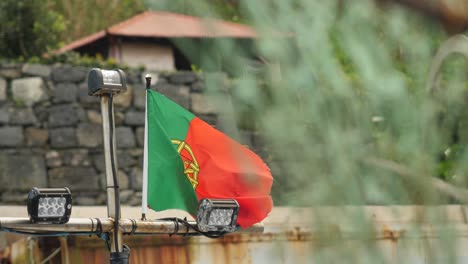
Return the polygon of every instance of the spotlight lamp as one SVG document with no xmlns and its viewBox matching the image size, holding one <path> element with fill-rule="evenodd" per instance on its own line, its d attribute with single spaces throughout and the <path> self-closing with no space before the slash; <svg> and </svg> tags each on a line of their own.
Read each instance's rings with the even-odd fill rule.
<svg viewBox="0 0 468 264">
<path fill-rule="evenodd" d="M 124 72 L 120 69 L 116 70 L 105 70 L 94 68 L 89 71 L 88 76 L 88 95 L 99 96 L 105 94 L 116 94 L 127 91 L 126 84 L 126 76 Z"/>
<path fill-rule="evenodd" d="M 239 211 L 239 205 L 236 200 L 232 199 L 210 199 L 204 198 L 199 202 L 199 206 L 197 212 L 197 224 L 199 229 L 204 232 L 232 232 L 236 231 L 237 227 L 236 223 Z"/>
<path fill-rule="evenodd" d="M 67 187 L 61 188 L 39 188 L 35 187 L 29 192 L 27 200 L 28 214 L 29 214 L 31 223 L 58 224 L 67 223 L 71 215 L 72 203 L 71 191 Z"/>
</svg>

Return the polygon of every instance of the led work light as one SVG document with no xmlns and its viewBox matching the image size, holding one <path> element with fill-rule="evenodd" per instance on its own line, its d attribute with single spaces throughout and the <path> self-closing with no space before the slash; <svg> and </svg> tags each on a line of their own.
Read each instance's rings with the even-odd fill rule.
<svg viewBox="0 0 468 264">
<path fill-rule="evenodd" d="M 71 191 L 67 188 L 39 188 L 35 187 L 29 192 L 27 201 L 28 213 L 30 217 L 30 222 L 35 223 L 60 224 L 67 223 L 71 214 L 72 202 Z"/>
<path fill-rule="evenodd" d="M 199 206 L 197 212 L 197 224 L 199 229 L 204 232 L 234 232 L 237 228 L 236 223 L 239 211 L 239 205 L 236 200 L 232 199 L 207 199 L 205 198 L 200 201 Z"/>
</svg>

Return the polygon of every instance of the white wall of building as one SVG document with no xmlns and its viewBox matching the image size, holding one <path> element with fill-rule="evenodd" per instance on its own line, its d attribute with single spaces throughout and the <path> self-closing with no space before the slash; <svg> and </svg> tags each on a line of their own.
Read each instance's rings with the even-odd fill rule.
<svg viewBox="0 0 468 264">
<path fill-rule="evenodd" d="M 120 53 L 121 62 L 126 64 L 132 67 L 138 67 L 144 65 L 147 70 L 154 71 L 168 71 L 175 70 L 175 65 L 174 52 L 171 46 L 167 46 L 159 45 L 152 43 L 137 43 L 127 43 L 123 42 L 121 46 L 121 55 Z"/>
</svg>

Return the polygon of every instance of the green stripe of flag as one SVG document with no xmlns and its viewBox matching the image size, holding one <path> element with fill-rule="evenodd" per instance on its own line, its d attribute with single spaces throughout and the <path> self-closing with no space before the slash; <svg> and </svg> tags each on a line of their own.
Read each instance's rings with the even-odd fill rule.
<svg viewBox="0 0 468 264">
<path fill-rule="evenodd" d="M 171 141 L 172 139 L 185 140 L 190 123 L 195 116 L 173 102 L 167 99 L 162 95 L 149 89 L 147 92 L 147 114 L 148 136 L 148 144 L 147 148 L 148 154 L 148 206 L 154 210 L 158 211 L 175 208 L 184 210 L 195 215 L 198 201 L 194 190 L 191 184 L 184 174 L 184 166 L 179 154 Z"/>
</svg>

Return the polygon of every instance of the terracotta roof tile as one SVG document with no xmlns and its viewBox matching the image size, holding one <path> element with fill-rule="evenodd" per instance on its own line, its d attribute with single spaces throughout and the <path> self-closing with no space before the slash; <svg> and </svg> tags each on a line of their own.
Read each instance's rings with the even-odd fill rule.
<svg viewBox="0 0 468 264">
<path fill-rule="evenodd" d="M 103 30 L 101 31 L 100 31 L 80 39 L 73 42 L 57 50 L 56 53 L 60 53 L 75 49 L 76 48 L 78 48 L 87 44 L 95 41 L 106 36 L 106 32 Z"/>
<path fill-rule="evenodd" d="M 75 49 L 95 41 L 106 36 L 108 34 L 116 36 L 146 37 L 165 38 L 217 38 L 221 37 L 234 38 L 253 38 L 257 37 L 257 33 L 250 27 L 246 25 L 213 19 L 207 19 L 180 14 L 166 12 L 146 11 L 120 23 L 112 26 L 105 30 L 93 34 L 75 41 L 56 51 L 59 53 Z"/>
<path fill-rule="evenodd" d="M 124 36 L 166 37 L 189 37 L 196 38 L 219 37 L 244 38 L 252 38 L 257 36 L 256 32 L 248 26 L 240 24 L 217 20 L 211 20 L 185 15 L 166 12 L 155 12 L 147 11 L 111 27 L 108 30 L 110 34 Z"/>
</svg>

